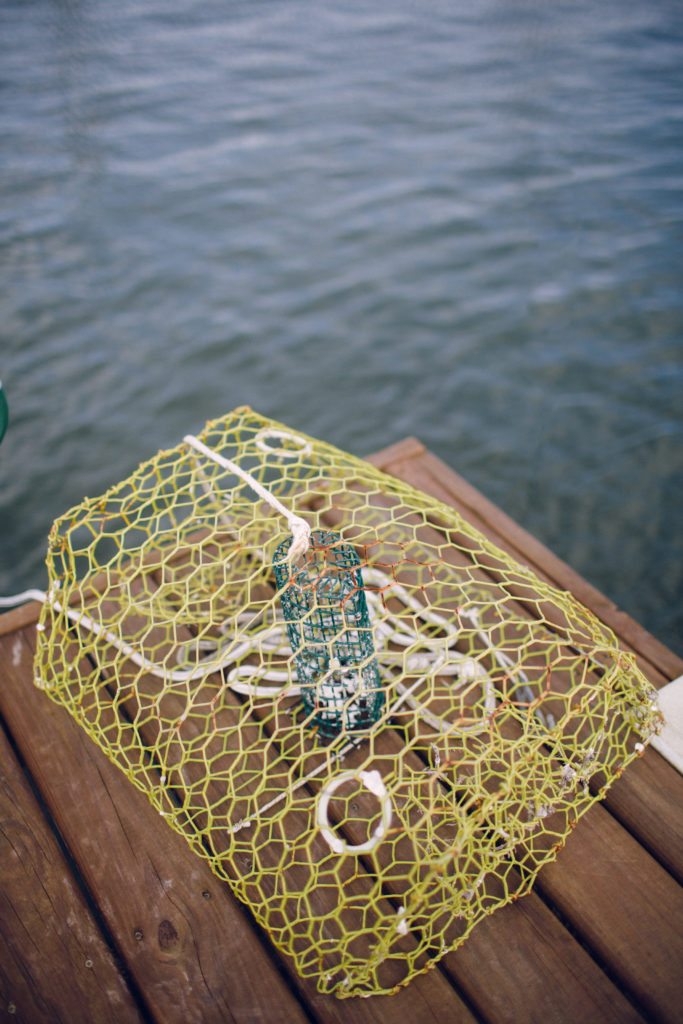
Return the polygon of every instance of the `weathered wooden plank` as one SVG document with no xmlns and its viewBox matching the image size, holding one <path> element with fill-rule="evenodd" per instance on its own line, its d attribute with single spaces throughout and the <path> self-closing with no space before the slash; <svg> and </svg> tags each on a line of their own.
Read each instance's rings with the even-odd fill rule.
<svg viewBox="0 0 683 1024">
<path fill-rule="evenodd" d="M 498 1012 L 486 1018 L 494 1024 L 504 1021 L 538 1024 L 574 1024 L 582 1020 L 594 1024 L 610 1021 L 620 1024 L 644 1019 L 534 892 L 496 911 L 477 926 L 462 947 L 447 956 L 444 966 L 454 974 L 475 1008 L 491 1006 L 491 989 L 495 989 Z"/>
<path fill-rule="evenodd" d="M 514 549 L 518 557 L 561 588 L 571 590 L 575 597 L 589 608 L 627 644 L 658 671 L 664 679 L 672 679 L 683 673 L 683 660 L 649 633 L 545 546 L 431 452 L 416 453 L 412 447 L 399 451 L 399 457 L 371 456 L 368 461 L 455 506 L 459 506 L 468 519 L 508 550 Z"/>
<path fill-rule="evenodd" d="M 427 450 L 422 442 L 412 436 L 408 436 L 366 457 L 366 460 L 382 469 L 388 464 L 401 461 L 406 461 L 424 454 Z"/>
<path fill-rule="evenodd" d="M 175 957 L 180 956 L 184 972 L 192 968 L 192 947 L 202 948 L 202 914 L 191 914 L 193 901 L 198 902 L 201 889 L 211 891 L 229 919 L 231 902 L 246 916 L 228 890 L 178 836 L 174 835 L 143 799 L 93 745 L 64 712 L 48 703 L 49 718 L 59 717 L 59 736 L 54 739 L 53 748 L 71 746 L 80 762 L 79 773 L 88 775 L 90 762 L 95 763 L 106 787 L 106 796 L 97 796 L 98 808 L 105 804 L 104 812 L 91 816 L 92 808 L 84 809 L 80 816 L 58 784 L 50 799 L 60 804 L 60 827 L 69 831 L 79 858 L 89 858 L 95 835 L 99 840 L 115 827 L 107 845 L 117 848 L 113 879 L 101 871 L 92 883 L 117 932 L 121 932 L 125 959 L 137 952 L 125 939 L 136 931 L 150 936 L 154 948 L 159 914 L 165 914 L 164 937 Z M 475 1019 L 444 977 L 422 975 L 392 998 L 392 1009 L 409 1017 L 414 1015 L 437 1024 L 446 1015 L 449 1020 L 471 1024 Z M 239 970 L 244 985 L 251 986 L 262 1004 L 260 1012 L 269 1019 L 296 1020 L 285 1000 L 276 998 L 276 987 L 255 980 L 264 974 L 264 936 L 254 933 L 251 937 L 251 960 L 244 966 L 250 952 L 244 935 L 234 936 L 235 923 L 226 919 L 221 928 L 237 943 Z M 294 975 L 291 982 L 308 1008 L 315 1006 L 315 1017 L 324 1024 L 357 1023 L 380 1021 L 375 1000 L 352 999 L 341 1002 L 331 997 L 319 997 L 311 980 Z M 171 901 L 175 908 L 181 900 L 182 918 L 168 908 L 153 915 L 157 924 L 149 923 L 149 914 L 130 914 L 122 921 L 116 921 L 126 913 L 116 902 L 124 882 L 129 877 L 129 891 L 138 893 L 151 885 L 153 897 L 160 898 L 166 893 L 156 893 L 156 883 L 173 890 Z M 137 865 L 150 855 L 156 865 L 141 872 L 135 864 L 125 864 L 130 859 L 117 832 L 124 832 L 127 844 L 134 849 Z M 148 992 L 163 979 L 155 977 L 154 968 L 149 966 L 139 980 Z M 14 722 L 21 734 L 29 727 L 30 717 Z M 194 1020 L 197 1009 L 188 1004 L 182 1019 Z M 202 1021 L 212 1019 L 212 1007 L 202 1007 Z M 186 878 L 202 878 L 187 893 Z M 166 851 L 163 870 L 157 867 L 161 851 Z M 240 1007 L 230 1006 L 234 1019 L 238 1020 Z M 253 952 L 253 942 L 261 945 L 260 953 Z M 215 1019 L 227 1011 L 222 1003 Z M 283 1016 L 273 1016 L 273 1004 Z M 36 693 L 39 700 L 46 702 L 46 696 Z M 270 851 L 264 850 L 261 856 L 267 858 Z"/>
<path fill-rule="evenodd" d="M 94 1020 L 116 1024 L 142 1021 L 139 1005 L 122 976 L 49 825 L 42 812 L 0 726 L 0 1018 L 21 1021 L 47 1021 L 68 1024 L 88 1023 Z"/>
<path fill-rule="evenodd" d="M 150 1012 L 157 1021 L 209 1022 L 270 1020 L 286 1024 L 306 1021 L 306 1015 L 271 961 L 244 910 L 207 867 L 165 823 L 146 800 L 105 757 L 66 713 L 32 685 L 32 630 L 0 639 L 0 708 L 53 817 L 96 902 L 140 991 L 144 991 Z"/>
<path fill-rule="evenodd" d="M 633 991 L 635 999 L 641 999 L 653 977 L 657 977 L 657 998 L 649 1005 L 665 1020 L 674 1019 L 678 1011 L 679 988 L 666 983 L 676 976 L 677 959 L 683 952 L 677 930 L 671 926 L 669 917 L 662 923 L 660 918 L 667 915 L 669 907 L 680 905 L 681 891 L 675 882 L 638 843 L 604 808 L 600 806 L 580 822 L 575 834 L 584 838 L 588 849 L 599 844 L 596 837 L 609 828 L 610 845 L 601 848 L 609 866 L 609 875 L 614 887 L 614 895 L 621 893 L 632 914 L 641 922 L 643 940 L 649 944 L 653 957 L 646 965 L 634 944 L 610 943 L 593 944 L 601 936 L 618 932 L 623 923 L 613 899 L 605 900 L 603 886 L 589 873 L 581 875 L 581 910 L 572 916 L 572 924 L 601 961 L 605 962 L 627 990 Z M 568 906 L 567 893 L 580 891 L 576 881 L 557 871 L 546 877 L 542 871 L 536 883 L 539 892 L 545 893 L 554 905 Z M 667 799 L 674 800 L 682 793 L 680 777 L 669 772 Z M 637 858 L 644 886 L 636 885 L 626 865 Z M 650 841 L 657 842 L 656 815 L 651 817 Z"/>
<path fill-rule="evenodd" d="M 683 890 L 620 825 L 602 806 L 596 805 L 587 813 L 555 862 L 547 865 L 538 876 L 538 888 L 566 918 L 609 968 L 625 989 L 633 994 L 650 1020 L 679 1024 L 683 1002 L 683 931 Z"/>
<path fill-rule="evenodd" d="M 41 607 L 41 603 L 37 601 L 30 601 L 0 615 L 0 636 L 2 636 L 16 632 L 26 626 L 37 622 L 40 614 Z"/>
<path fill-rule="evenodd" d="M 466 959 L 467 970 L 458 969 L 458 952 L 442 961 L 442 968 L 468 996 L 486 1020 L 500 1020 L 509 1012 L 511 1005 L 516 1004 L 516 1020 L 533 1006 L 538 1019 L 573 1022 L 578 1019 L 623 1021 L 642 1019 L 587 954 L 535 895 L 531 895 L 511 909 L 505 919 L 506 927 L 497 926 L 494 919 L 483 922 L 487 957 Z M 386 763 L 401 757 L 404 765 L 418 774 L 425 766 L 414 751 L 406 752 L 398 735 L 392 729 L 386 729 L 373 740 L 376 761 L 365 768 L 375 767 L 381 772 Z M 360 816 L 358 822 L 348 821 L 340 830 L 351 843 L 364 842 L 362 822 L 373 815 L 372 797 L 356 796 Z M 401 902 L 404 896 L 398 880 L 394 881 L 389 871 L 387 878 L 387 892 Z M 365 759 L 365 752 L 359 751 L 346 758 L 345 767 L 351 768 Z M 516 988 L 514 1001 L 509 980 L 519 975 L 525 976 L 524 989 Z M 385 870 L 383 846 L 375 852 L 376 865 Z M 561 990 L 566 998 L 559 1006 L 555 1001 L 555 994 Z M 311 780 L 308 788 L 314 793 L 320 789 L 317 780 Z M 537 952 L 540 945 L 545 952 L 541 958 Z M 480 940 L 476 945 L 481 952 L 483 948 Z M 480 924 L 473 934 L 479 934 Z"/>
<path fill-rule="evenodd" d="M 604 805 L 678 881 L 683 885 L 683 781 L 679 773 L 653 747 L 648 747 L 640 758 L 631 763 L 627 771 L 613 785 L 608 792 Z"/>
<path fill-rule="evenodd" d="M 605 802 L 608 808 L 652 853 L 679 881 L 683 881 L 683 789 L 680 776 L 653 748 L 648 748 L 642 759 L 643 764 L 633 765 L 608 793 Z M 443 478 L 439 481 L 422 467 L 427 455 L 418 454 L 382 468 L 445 501 L 455 506 L 461 504 L 463 513 L 468 515 L 468 506 L 460 501 L 460 489 L 474 491 L 469 485 L 441 463 Z M 519 528 L 514 533 L 520 545 L 519 549 L 508 544 L 498 531 L 495 506 L 491 506 L 487 520 L 477 524 L 494 542 L 516 554 L 544 578 L 549 578 L 544 569 L 544 558 L 536 559 L 538 542 Z M 635 640 L 642 644 L 640 666 L 656 687 L 667 680 L 649 657 L 653 654 L 660 655 L 662 646 L 658 641 L 652 646 L 639 628 L 630 630 L 624 645 L 631 649 Z M 580 601 L 584 590 L 578 586 L 579 595 L 572 588 L 579 577 L 548 551 L 549 561 L 559 565 L 550 581 L 571 590 Z M 676 668 L 676 656 L 670 651 L 671 658 L 658 660 L 670 671 Z M 612 621 L 611 629 L 620 626 L 623 617 L 621 612 L 619 619 Z M 478 504 L 477 491 L 469 500 L 473 506 Z M 527 538 L 530 545 L 522 549 L 521 545 Z M 491 505 L 482 497 L 483 506 Z"/>
</svg>

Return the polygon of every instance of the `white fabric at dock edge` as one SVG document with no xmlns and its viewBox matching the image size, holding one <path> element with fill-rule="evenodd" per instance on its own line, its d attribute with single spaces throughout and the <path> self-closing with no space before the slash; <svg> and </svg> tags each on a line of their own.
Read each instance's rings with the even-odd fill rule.
<svg viewBox="0 0 683 1024">
<path fill-rule="evenodd" d="M 657 702 L 664 719 L 664 725 L 660 733 L 651 738 L 650 744 L 676 768 L 683 774 L 683 676 L 679 676 L 660 689 L 657 694 Z"/>
</svg>

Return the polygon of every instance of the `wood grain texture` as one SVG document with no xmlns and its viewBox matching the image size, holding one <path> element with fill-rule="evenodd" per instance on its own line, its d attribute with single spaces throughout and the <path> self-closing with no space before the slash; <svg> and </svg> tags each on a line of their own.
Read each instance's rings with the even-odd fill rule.
<svg viewBox="0 0 683 1024">
<path fill-rule="evenodd" d="M 541 578 L 570 591 L 612 629 L 625 648 L 637 652 L 639 665 L 654 686 L 661 686 L 671 678 L 670 673 L 683 673 L 683 662 L 623 613 L 610 614 L 609 609 L 614 607 L 570 568 L 494 506 L 459 476 L 428 452 L 416 453 L 412 444 L 403 449 L 397 446 L 398 456 L 387 462 L 382 456 L 376 463 L 383 469 L 457 508 L 490 539 L 534 570 Z M 681 776 L 652 748 L 648 748 L 639 763 L 633 765 L 606 794 L 605 805 L 679 881 L 683 883 L 683 787 Z M 470 508 L 481 510 L 486 514 L 477 521 Z"/>
<path fill-rule="evenodd" d="M 314 984 L 293 972 L 288 958 L 279 956 L 239 901 L 69 717 L 31 684 L 37 602 L 0 616 L 0 713 L 53 821 L 42 813 L 11 748 L 0 733 L 0 1019 L 31 1021 L 138 1021 L 141 1008 L 146 1019 L 163 1022 L 261 1021 L 332 1024 L 386 1024 L 407 1020 L 428 1024 L 520 1021 L 543 1024 L 617 1024 L 647 1020 L 678 1024 L 683 1003 L 681 928 L 683 905 L 675 877 L 683 877 L 683 779 L 651 748 L 612 786 L 606 802 L 585 814 L 555 862 L 541 869 L 534 892 L 481 921 L 464 945 L 392 997 L 340 1000 L 317 993 Z M 610 626 L 656 686 L 683 672 L 683 662 L 411 437 L 371 457 L 371 462 L 455 507 L 497 544 L 562 589 L 568 589 Z M 116 957 L 109 947 L 74 878 L 75 870 L 96 905 Z M 382 754 L 390 756 L 396 741 L 388 730 Z M 52 829 L 57 828 L 72 862 L 61 852 Z M 131 982 L 127 987 L 115 957 Z"/>
<path fill-rule="evenodd" d="M 588 953 L 534 892 L 498 910 L 479 924 L 462 947 L 447 957 L 446 966 L 455 973 L 474 1006 L 479 1008 L 491 1003 L 490 989 L 495 988 L 499 1010 L 486 1020 L 520 1022 L 527 1024 L 574 1024 L 578 1022 L 627 1024 L 645 1019 L 617 988 Z"/>
<path fill-rule="evenodd" d="M 596 804 L 582 820 L 557 860 L 544 868 L 537 881 L 538 888 L 553 904 L 620 982 L 624 989 L 631 992 L 645 1011 L 648 1020 L 679 1024 L 683 1005 L 683 890 L 618 823 L 602 806 Z"/>
<path fill-rule="evenodd" d="M 270 958 L 275 954 L 242 905 L 181 838 L 172 831 L 146 800 L 65 712 L 29 683 L 26 670 L 33 652 L 33 631 L 0 639 L 0 676 L 4 681 L 0 705 L 64 837 L 119 944 L 120 949 L 156 1020 L 167 1022 L 249 1021 L 262 1019 L 287 1024 L 305 1020 L 310 1011 L 321 1024 L 371 1024 L 379 1020 L 377 1000 L 341 1000 L 317 994 L 311 981 L 292 974 L 291 983 L 301 1001 L 295 1000 Z M 392 1012 L 433 1024 L 447 1019 L 455 1024 L 472 1024 L 476 1020 L 444 976 L 422 975 L 391 998 Z M 25 652 L 17 665 L 14 645 L 19 635 Z M 67 770 L 62 759 L 69 750 Z"/>
<path fill-rule="evenodd" d="M 35 798 L 2 728 L 0 730 L 0 1017 L 20 1022 L 47 1021 L 56 1024 L 88 1024 L 94 1020 L 107 1024 L 135 1024 L 142 1020 L 136 999 L 130 991 L 72 873 L 52 831 Z"/>
<path fill-rule="evenodd" d="M 683 884 L 683 778 L 653 747 L 647 747 L 641 757 L 632 762 L 625 774 L 613 784 L 607 795 L 605 806 L 673 876 L 679 884 Z"/>
<path fill-rule="evenodd" d="M 453 470 L 430 452 L 417 453 L 412 442 L 403 448 L 396 446 L 368 459 L 383 470 L 408 482 L 461 511 L 468 520 L 502 548 L 533 568 L 543 578 L 563 589 L 570 590 L 579 601 L 589 608 L 653 669 L 659 673 L 659 685 L 683 673 L 683 660 L 649 633 L 546 547 Z"/>
<path fill-rule="evenodd" d="M 8 635 L 22 629 L 23 627 L 37 622 L 39 617 L 42 604 L 37 601 L 31 601 L 23 605 L 18 606 L 0 615 L 0 636 Z"/>
<path fill-rule="evenodd" d="M 32 629 L 20 635 L 22 646 L 20 659 L 14 646 L 18 634 L 0 639 L 0 708 L 68 848 L 83 876 L 155 1020 L 166 1022 L 252 1021 L 260 1017 L 286 1024 L 306 1021 L 306 1016 L 276 967 L 264 953 L 262 942 L 242 907 L 202 862 L 65 712 L 31 684 Z"/>
</svg>

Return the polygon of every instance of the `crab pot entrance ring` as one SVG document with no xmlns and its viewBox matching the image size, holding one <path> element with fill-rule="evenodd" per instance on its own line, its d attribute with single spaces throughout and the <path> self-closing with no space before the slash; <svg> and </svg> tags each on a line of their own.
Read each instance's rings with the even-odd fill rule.
<svg viewBox="0 0 683 1024">
<path fill-rule="evenodd" d="M 391 800 L 378 770 L 366 771 L 344 771 L 330 781 L 321 792 L 318 802 L 316 820 L 321 834 L 333 852 L 341 854 L 358 854 L 371 852 L 383 839 L 391 825 L 393 814 Z M 340 826 L 349 820 L 356 818 L 358 809 L 358 800 L 361 788 L 365 789 L 375 797 L 379 803 L 379 812 L 382 816 L 365 843 L 352 844 L 340 837 L 330 821 L 329 816 L 330 801 L 334 801 Z M 336 792 L 343 787 L 347 789 L 352 783 L 356 783 L 350 793 L 345 796 Z M 368 824 L 376 820 L 376 814 Z"/>
</svg>

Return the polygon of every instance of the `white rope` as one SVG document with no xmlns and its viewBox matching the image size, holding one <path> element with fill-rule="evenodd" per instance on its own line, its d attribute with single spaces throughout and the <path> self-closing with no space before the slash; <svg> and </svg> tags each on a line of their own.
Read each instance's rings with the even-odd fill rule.
<svg viewBox="0 0 683 1024">
<path fill-rule="evenodd" d="M 373 613 L 378 666 L 384 681 L 395 687 L 398 696 L 381 720 L 391 719 L 404 703 L 409 705 L 426 724 L 440 734 L 469 733 L 483 729 L 496 707 L 496 696 L 493 682 L 479 663 L 456 650 L 454 646 L 459 637 L 449 620 L 420 602 L 401 585 L 374 567 L 364 567 L 364 582 L 374 585 L 379 590 L 365 590 L 369 610 Z M 286 685 L 291 676 L 288 670 L 233 664 L 251 653 L 269 653 L 284 659 L 292 657 L 282 618 L 250 634 L 243 631 L 254 619 L 247 611 L 237 617 L 238 631 L 223 649 L 209 638 L 195 638 L 182 646 L 175 655 L 179 659 L 193 647 L 196 652 L 212 648 L 213 656 L 199 660 L 192 668 L 171 670 L 151 662 L 81 611 L 62 607 L 54 595 L 37 590 L 29 590 L 10 598 L 0 598 L 0 605 L 6 606 L 32 599 L 50 602 L 57 612 L 64 611 L 72 621 L 102 637 L 147 672 L 163 680 L 186 681 L 201 677 L 233 663 L 224 683 L 233 691 L 251 699 L 294 697 L 301 695 L 300 685 Z M 317 823 L 332 852 L 358 854 L 372 851 L 384 836 L 391 822 L 391 802 L 379 773 L 375 772 L 348 773 L 336 777 L 323 789 L 318 808 Z M 356 778 L 377 795 L 382 806 L 383 820 L 366 843 L 353 846 L 340 839 L 330 829 L 327 814 L 330 796 L 348 778 Z M 477 678 L 482 681 L 485 714 L 480 720 L 469 725 L 460 725 L 437 718 L 412 695 L 431 678 L 438 676 L 459 676 L 456 691 Z M 442 629 L 445 635 L 437 638 L 423 637 L 406 629 L 399 616 L 388 611 L 381 595 L 387 590 L 422 621 Z M 253 818 L 258 818 L 323 772 L 328 764 L 324 762 L 256 810 L 252 816 L 228 827 L 229 833 L 234 834 L 250 826 Z M 477 610 L 460 611 L 460 619 L 468 619 L 480 639 L 502 666 L 512 667 L 511 658 L 494 648 L 487 634 L 481 630 Z M 375 729 L 374 725 L 363 736 L 355 738 L 334 754 L 339 763 Z M 381 641 L 406 648 L 420 643 L 422 649 L 414 651 L 377 650 Z M 401 669 L 408 675 L 420 673 L 410 686 L 405 686 L 390 669 Z M 529 689 L 527 677 L 518 670 L 525 689 Z M 256 685 L 252 681 L 256 675 L 262 681 Z M 220 630 L 225 634 L 228 626 L 225 622 Z M 263 679 L 279 685 L 263 685 Z"/>
<path fill-rule="evenodd" d="M 186 682 L 203 677 L 210 671 L 216 671 L 231 663 L 252 649 L 247 645 L 230 646 L 221 650 L 221 658 L 201 660 L 193 669 L 169 669 L 165 666 L 151 661 L 81 610 L 63 606 L 54 594 L 37 589 L 30 589 L 18 594 L 0 598 L 0 607 L 14 607 L 32 600 L 47 603 L 58 613 L 63 613 L 76 625 L 82 627 L 107 641 L 140 668 L 157 678 L 171 682 Z M 55 591 L 59 589 L 59 581 L 52 585 Z M 43 628 L 38 624 L 37 629 Z"/>
<path fill-rule="evenodd" d="M 239 627 L 229 643 L 222 647 L 208 638 L 190 640 L 176 651 L 177 662 L 190 651 L 213 650 L 212 656 L 198 659 L 191 667 L 172 668 L 151 661 L 80 610 L 62 606 L 55 595 L 32 589 L 0 600 L 0 606 L 9 607 L 29 600 L 48 601 L 57 612 L 64 612 L 73 623 L 103 638 L 144 671 L 167 682 L 190 682 L 234 664 L 226 677 L 226 684 L 236 693 L 251 699 L 293 697 L 300 696 L 301 688 L 298 684 L 285 685 L 291 677 L 287 669 L 262 669 L 260 665 L 235 664 L 251 653 L 270 653 L 285 660 L 291 656 L 283 621 L 278 617 L 273 624 L 249 634 L 243 628 L 254 620 L 248 613 L 239 614 L 235 624 Z M 430 638 L 406 631 L 399 617 L 385 609 L 381 620 L 379 592 L 366 590 L 369 609 L 375 616 L 374 633 L 377 648 L 390 642 L 403 647 L 414 646 L 418 640 L 422 648 L 410 653 L 389 650 L 385 645 L 379 659 L 380 672 L 385 682 L 393 683 L 401 697 L 399 704 L 407 703 L 435 731 L 448 734 L 456 728 L 452 723 L 437 718 L 410 696 L 417 687 L 415 682 L 407 689 L 391 670 L 403 669 L 405 674 L 421 673 L 418 684 L 431 676 L 459 676 L 458 690 L 468 683 L 480 678 L 484 691 L 485 718 L 495 710 L 496 698 L 493 683 L 479 662 L 454 649 L 459 633 L 451 631 L 441 638 Z M 423 621 L 447 630 L 452 626 L 447 619 L 420 603 L 403 587 L 375 568 L 367 567 L 363 570 L 365 579 L 382 590 L 388 589 Z M 513 663 L 506 654 L 495 649 L 486 633 L 477 628 L 477 635 L 503 667 L 511 667 Z M 476 628 L 480 625 L 476 609 L 460 613 Z M 483 727 L 482 723 L 457 727 L 457 731 L 470 732 Z M 527 676 L 520 669 L 517 674 L 525 689 L 529 689 Z M 256 676 L 262 681 L 255 685 L 252 681 Z"/>
<path fill-rule="evenodd" d="M 477 660 L 462 654 L 454 647 L 460 637 L 449 620 L 422 603 L 403 586 L 374 567 L 364 567 L 364 589 L 374 628 L 377 663 L 384 682 L 394 686 L 398 696 L 380 721 L 390 720 L 405 703 L 434 731 L 443 734 L 482 731 L 497 705 L 494 683 Z M 279 699 L 301 695 L 301 685 L 291 685 L 291 671 L 238 663 L 244 656 L 268 653 L 286 660 L 292 655 L 282 618 L 254 632 L 245 632 L 255 619 L 248 613 L 240 614 L 234 624 L 239 628 L 224 647 L 207 638 L 196 638 L 180 647 L 176 654 L 178 661 L 194 647 L 195 665 L 173 669 L 149 660 L 81 610 L 63 606 L 56 598 L 57 581 L 48 593 L 33 588 L 11 597 L 0 597 L 0 607 L 12 606 L 32 599 L 50 603 L 55 611 L 64 613 L 73 623 L 101 637 L 143 670 L 167 682 L 188 682 L 232 665 L 224 683 L 236 693 L 251 698 Z M 370 853 L 388 832 L 392 818 L 391 801 L 379 771 L 344 771 L 328 781 L 318 797 L 316 824 L 332 852 L 340 855 Z M 359 782 L 379 800 L 383 817 L 370 838 L 363 844 L 349 844 L 333 832 L 328 817 L 329 801 L 338 788 L 351 779 Z M 480 680 L 484 697 L 484 714 L 480 720 L 466 726 L 436 717 L 412 695 L 424 684 L 437 676 L 456 676 L 456 691 L 469 682 Z M 183 440 L 196 451 L 239 477 L 267 504 L 286 519 L 293 538 L 286 559 L 296 562 L 310 547 L 311 529 L 307 521 L 291 512 L 253 476 L 188 433 Z M 311 452 L 308 442 L 284 431 L 261 431 L 254 441 L 263 452 L 284 459 L 299 458 Z M 384 600 L 385 591 L 425 623 L 444 631 L 442 637 L 423 637 L 406 627 L 400 616 L 389 611 Z M 460 619 L 468 619 L 483 644 L 501 667 L 514 668 L 512 659 L 494 646 L 488 634 L 481 628 L 476 608 L 460 612 Z M 328 761 L 323 762 L 258 809 L 251 817 L 258 818 L 324 771 Z M 334 753 L 338 764 L 379 726 L 375 725 Z M 274 448 L 265 442 L 273 438 L 295 442 L 296 449 Z M 519 669 L 516 676 L 522 683 L 514 692 L 523 690 L 533 699 L 526 675 Z M 408 687 L 395 674 L 402 668 L 404 675 L 419 675 Z M 249 818 L 227 828 L 233 834 L 251 825 Z M 202 487 L 209 493 L 216 494 L 199 465 Z M 409 652 L 390 650 L 388 644 L 406 648 L 420 647 Z M 208 658 L 197 657 L 201 650 L 212 650 Z M 226 634 L 227 622 L 220 631 Z M 368 583 L 378 590 L 366 589 Z M 264 685 L 264 681 L 280 685 Z"/>
<path fill-rule="evenodd" d="M 310 545 L 311 528 L 306 521 L 289 510 L 249 473 L 230 460 L 211 449 L 193 435 L 188 434 L 184 438 L 185 442 L 199 452 L 236 475 L 250 486 L 255 493 L 286 519 L 292 535 L 292 543 L 287 555 L 287 561 L 295 561 L 305 553 Z"/>
<path fill-rule="evenodd" d="M 393 685 L 402 697 L 401 704 L 406 703 L 437 732 L 452 732 L 455 727 L 431 714 L 409 695 L 417 688 L 415 682 L 408 689 L 395 675 L 396 668 L 408 675 L 421 672 L 421 681 L 437 675 L 459 677 L 458 690 L 470 681 L 481 680 L 484 693 L 484 708 L 487 716 L 495 710 L 496 698 L 493 682 L 478 661 L 454 649 L 460 633 L 451 630 L 451 623 L 411 596 L 406 589 L 377 569 L 368 567 L 363 570 L 365 580 L 384 590 L 388 589 L 423 621 L 441 627 L 446 633 L 445 637 L 431 638 L 407 631 L 398 616 L 380 607 L 381 599 L 377 591 L 365 590 L 369 611 L 374 622 L 375 649 L 382 648 L 378 666 L 384 681 Z M 223 650 L 211 640 L 200 641 L 192 640 L 177 650 L 178 662 L 186 651 L 212 648 L 213 656 L 199 662 L 191 671 L 195 675 L 215 670 L 215 666 L 237 661 L 249 653 L 270 653 L 285 660 L 291 656 L 282 619 L 278 616 L 274 623 L 247 635 L 238 632 L 231 644 Z M 301 686 L 264 685 L 264 682 L 285 684 L 290 678 L 289 671 L 246 664 L 235 666 L 226 676 L 226 684 L 235 692 L 252 699 L 300 696 Z M 408 652 L 389 650 L 388 643 L 411 648 L 419 642 L 421 649 Z M 475 610 L 460 613 L 476 628 L 479 624 Z M 472 725 L 456 727 L 458 732 L 469 732 L 484 726 L 480 722 Z M 479 629 L 478 635 L 486 645 L 491 647 L 487 636 Z M 245 616 L 237 617 L 237 626 L 243 625 Z M 252 682 L 258 676 L 259 683 Z"/>
<path fill-rule="evenodd" d="M 44 591 L 36 589 L 29 589 L 17 594 L 0 598 L 0 607 L 14 607 L 32 600 L 38 601 L 42 603 L 46 600 L 46 595 Z"/>
</svg>

